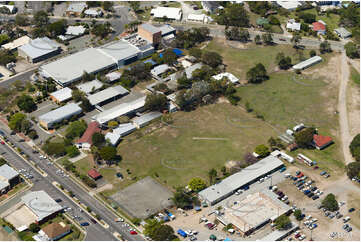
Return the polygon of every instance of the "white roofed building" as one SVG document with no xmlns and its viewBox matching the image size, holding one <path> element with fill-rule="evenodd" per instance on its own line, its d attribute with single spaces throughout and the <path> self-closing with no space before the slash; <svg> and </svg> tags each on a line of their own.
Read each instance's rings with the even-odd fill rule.
<svg viewBox="0 0 361 242">
<path fill-rule="evenodd" d="M 72 103 L 70 103 L 66 105 L 58 108 L 42 115 L 38 117 L 39 121 L 39 124 L 45 128 L 47 129 L 51 128 L 54 124 L 58 123 L 73 116 L 81 113 L 82 111 L 78 104 Z"/>
<path fill-rule="evenodd" d="M 141 116 L 137 117 L 132 120 L 133 124 L 138 128 L 142 128 L 143 127 L 149 123 L 153 120 L 163 115 L 159 112 L 150 112 L 145 114 L 144 114 Z"/>
<path fill-rule="evenodd" d="M 19 173 L 7 164 L 3 164 L 5 165 L 0 166 L 0 195 L 5 193 L 21 181 L 19 175 Z"/>
<path fill-rule="evenodd" d="M 60 45 L 55 42 L 47 37 L 43 37 L 41 38 L 37 38 L 33 40 L 32 40 L 28 43 L 18 47 L 18 55 L 24 58 L 28 61 L 32 63 L 34 63 L 39 62 L 54 56 L 60 53 L 61 51 Z"/>
<path fill-rule="evenodd" d="M 26 36 L 23 36 L 8 43 L 1 46 L 4 50 L 5 49 L 12 51 L 15 50 L 19 47 L 29 43 L 31 40 L 31 38 L 25 35 Z"/>
<path fill-rule="evenodd" d="M 276 1 L 276 2 L 279 6 L 288 10 L 294 10 L 298 7 L 302 5 L 303 4 L 299 1 L 295 1 L 297 0 L 293 1 Z"/>
<path fill-rule="evenodd" d="M 60 89 L 52 93 L 50 93 L 50 97 L 52 100 L 53 101 L 57 103 L 61 103 L 71 99 L 72 97 L 72 89 L 68 88 L 70 87 L 67 87 Z"/>
<path fill-rule="evenodd" d="M 120 79 L 121 75 L 121 73 L 116 71 L 109 73 L 105 75 L 106 79 L 106 81 L 111 82 L 113 82 Z"/>
<path fill-rule="evenodd" d="M 99 89 L 103 86 L 103 83 L 96 79 L 89 82 L 86 82 L 78 85 L 75 87 L 86 94 L 88 94 L 95 91 Z"/>
<path fill-rule="evenodd" d="M 100 17 L 104 14 L 103 13 L 100 9 L 88 9 L 84 11 L 84 13 L 86 16 L 95 17 Z"/>
<path fill-rule="evenodd" d="M 123 123 L 125 124 L 121 124 L 111 132 L 108 132 L 105 136 L 105 140 L 107 140 L 111 145 L 116 146 L 121 138 L 131 133 L 136 130 L 136 126 L 134 124 L 130 123 Z"/>
<path fill-rule="evenodd" d="M 300 31 L 301 29 L 301 23 L 297 23 L 294 19 L 289 19 L 291 20 L 288 20 L 286 27 L 288 30 L 295 31 Z"/>
<path fill-rule="evenodd" d="M 65 34 L 67 35 L 78 36 L 83 35 L 85 33 L 86 29 L 84 26 L 78 25 L 80 26 L 69 26 L 67 29 Z"/>
<path fill-rule="evenodd" d="M 129 91 L 121 86 L 122 85 L 118 85 L 116 86 L 110 87 L 103 90 L 94 94 L 88 96 L 88 99 L 92 106 L 93 105 L 103 105 L 108 102 L 111 101 L 112 101 L 129 93 Z"/>
<path fill-rule="evenodd" d="M 293 66 L 292 68 L 296 70 L 301 70 L 305 69 L 322 61 L 322 58 L 319 56 L 314 56 L 310 58 Z"/>
<path fill-rule="evenodd" d="M 232 74 L 227 72 L 223 72 L 225 73 L 221 73 L 213 76 L 211 77 L 217 80 L 220 80 L 225 77 L 227 77 L 230 82 L 234 84 L 238 83 L 239 81 L 239 79 Z"/>
<path fill-rule="evenodd" d="M 180 21 L 182 17 L 182 10 L 181 8 L 163 7 L 158 7 L 151 10 L 151 15 L 155 18 L 162 18 L 166 17 L 166 18 Z"/>
</svg>

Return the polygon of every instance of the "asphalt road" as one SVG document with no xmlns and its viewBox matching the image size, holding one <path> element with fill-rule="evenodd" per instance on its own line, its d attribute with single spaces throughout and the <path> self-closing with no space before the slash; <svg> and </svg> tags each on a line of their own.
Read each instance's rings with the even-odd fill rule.
<svg viewBox="0 0 361 242">
<path fill-rule="evenodd" d="M 36 69 L 34 70 L 30 70 L 20 73 L 20 74 L 5 80 L 0 82 L 0 87 L 1 87 L 5 88 L 10 86 L 17 80 L 21 80 L 23 82 L 30 81 L 30 78 L 35 71 Z"/>
<path fill-rule="evenodd" d="M 20 169 L 24 168 L 31 171 L 37 181 L 35 182 L 35 186 L 45 190 L 51 194 L 56 191 L 55 195 L 65 197 L 61 192 L 55 190 L 52 184 L 55 181 L 62 185 L 66 189 L 72 191 L 79 200 L 94 211 L 97 214 L 110 226 L 107 230 L 98 224 L 93 224 L 86 229 L 90 233 L 87 237 L 88 240 L 97 240 L 104 241 L 117 239 L 113 235 L 114 232 L 121 234 L 124 240 L 136 241 L 145 240 L 139 235 L 131 235 L 128 228 L 117 222 L 115 222 L 116 216 L 110 211 L 104 205 L 81 188 L 73 181 L 69 178 L 63 177 L 55 172 L 59 169 L 53 165 L 48 165 L 46 160 L 42 160 L 39 158 L 39 154 L 32 154 L 32 148 L 22 142 L 18 142 L 18 137 L 10 135 L 10 132 L 2 126 L 1 130 L 4 131 L 10 141 L 23 150 L 38 166 L 48 174 L 47 178 L 42 176 L 28 164 L 26 163 L 8 147 L 4 145 L 1 145 L 1 149 L 5 149 L 6 153 L 9 157 L 9 163 Z"/>
</svg>

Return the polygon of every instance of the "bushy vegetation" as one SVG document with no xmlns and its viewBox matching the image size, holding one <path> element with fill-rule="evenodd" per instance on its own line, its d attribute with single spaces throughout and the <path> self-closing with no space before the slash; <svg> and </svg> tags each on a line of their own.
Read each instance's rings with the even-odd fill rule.
<svg viewBox="0 0 361 242">
<path fill-rule="evenodd" d="M 73 138 L 79 137 L 84 133 L 87 128 L 87 125 L 85 121 L 83 120 L 79 120 L 77 121 L 71 122 L 69 126 L 67 127 L 66 132 L 66 138 L 71 139 L 75 139 Z"/>
<path fill-rule="evenodd" d="M 322 204 L 323 207 L 330 211 L 336 211 L 340 208 L 339 207 L 338 203 L 334 194 L 331 193 L 329 194 L 323 199 Z"/>
</svg>

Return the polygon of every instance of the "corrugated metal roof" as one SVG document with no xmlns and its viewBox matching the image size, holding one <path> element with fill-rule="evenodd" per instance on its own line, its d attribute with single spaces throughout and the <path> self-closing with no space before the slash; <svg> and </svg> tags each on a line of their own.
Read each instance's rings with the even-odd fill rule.
<svg viewBox="0 0 361 242">
<path fill-rule="evenodd" d="M 150 24 L 146 23 L 145 23 L 141 25 L 140 26 L 140 27 L 149 32 L 153 34 L 156 33 L 160 32 L 160 29 Z"/>
<path fill-rule="evenodd" d="M 161 30 L 161 35 L 163 36 L 167 35 L 176 31 L 177 30 L 170 25 L 166 24 L 167 25 L 163 25 L 158 28 Z"/>
<path fill-rule="evenodd" d="M 223 180 L 219 183 L 211 186 L 198 193 L 203 199 L 207 200 L 212 203 L 213 203 L 229 195 L 234 191 L 263 175 L 283 165 L 283 162 L 277 158 L 270 155 L 254 164 L 249 166 L 238 172 L 230 176 Z"/>
<path fill-rule="evenodd" d="M 155 119 L 163 115 L 159 112 L 150 112 L 138 117 L 134 118 L 133 121 L 133 122 L 136 126 L 141 127 Z"/>
<path fill-rule="evenodd" d="M 293 66 L 293 69 L 303 69 L 309 66 L 319 62 L 323 60 L 322 59 L 320 56 L 314 56 L 310 58 Z"/>
<path fill-rule="evenodd" d="M 88 5 L 84 2 L 78 2 L 74 3 L 71 3 L 68 7 L 67 11 L 81 13 L 87 6 Z"/>
<path fill-rule="evenodd" d="M 65 34 L 67 35 L 71 35 L 76 36 L 84 34 L 85 30 L 86 30 L 85 27 L 84 27 L 80 25 L 78 26 L 69 26 L 67 29 Z"/>
<path fill-rule="evenodd" d="M 124 88 L 121 85 L 117 85 L 119 86 L 110 87 L 92 95 L 88 96 L 89 103 L 90 102 L 92 105 L 96 105 L 100 103 L 115 97 L 122 95 L 128 94 L 129 92 L 128 90 Z"/>
<path fill-rule="evenodd" d="M 93 115 L 93 119 L 97 121 L 98 123 L 102 124 L 121 116 L 129 113 L 144 107 L 145 103 L 146 96 L 145 96 L 131 102 L 125 103 L 120 104 L 110 109 L 104 111 L 94 116 Z"/>
<path fill-rule="evenodd" d="M 113 132 L 109 132 L 105 135 L 105 139 L 109 141 L 112 145 L 116 145 L 119 141 L 120 138 L 127 135 L 137 129 L 136 128 L 132 123 L 123 123 L 125 124 L 120 124 L 117 128 L 113 129 Z"/>
<path fill-rule="evenodd" d="M 284 239 L 285 236 L 287 236 L 287 234 L 291 233 L 299 227 L 297 224 L 292 222 L 292 227 L 290 229 L 284 230 L 275 230 L 269 234 L 264 237 L 259 240 L 261 241 L 278 241 Z"/>
<path fill-rule="evenodd" d="M 158 76 L 159 75 L 165 72 L 170 68 L 169 65 L 165 64 L 163 64 L 155 67 L 151 70 L 151 74 Z"/>
<path fill-rule="evenodd" d="M 228 78 L 230 82 L 235 83 L 236 83 L 240 80 L 232 74 L 227 72 L 223 72 L 225 73 L 221 73 L 213 76 L 212 77 L 217 80 L 221 80 L 223 77 L 227 77 Z"/>
<path fill-rule="evenodd" d="M 180 20 L 182 16 L 182 10 L 181 8 L 165 7 L 158 7 L 153 9 L 152 8 L 151 13 L 152 15 L 157 18 L 162 18 L 165 16 L 170 19 Z"/>
<path fill-rule="evenodd" d="M 188 79 L 191 79 L 192 77 L 193 72 L 198 69 L 199 69 L 203 66 L 202 63 L 197 63 L 189 67 L 185 68 L 185 72 Z"/>
<path fill-rule="evenodd" d="M 86 82 L 82 84 L 76 86 L 78 89 L 86 94 L 87 94 L 93 91 L 100 89 L 103 85 L 103 83 L 96 79 L 89 82 Z"/>
<path fill-rule="evenodd" d="M 52 93 L 50 93 L 50 96 L 52 96 L 58 100 L 60 102 L 62 102 L 68 100 L 72 98 L 72 90 L 68 87 L 64 88 L 63 88 L 56 91 Z"/>
<path fill-rule="evenodd" d="M 19 173 L 11 167 L 9 165 L 5 164 L 1 166 L 0 167 L 0 177 L 1 177 L 7 180 L 10 180 L 15 177 L 19 175 Z"/>
<path fill-rule="evenodd" d="M 24 45 L 21 46 L 17 49 L 19 49 L 25 53 L 25 54 L 33 59 L 37 58 L 55 51 L 61 46 L 55 42 L 47 37 L 42 37 L 44 38 L 37 38 Z"/>
<path fill-rule="evenodd" d="M 51 197 L 44 191 L 32 191 L 34 192 L 30 192 L 22 197 L 21 199 L 30 210 L 37 216 L 38 220 L 39 221 L 40 221 L 49 216 L 63 209 L 62 208 L 52 197 Z"/>
<path fill-rule="evenodd" d="M 113 59 L 113 61 L 118 62 L 122 60 L 128 59 L 132 57 L 137 56 L 140 52 L 140 50 L 134 46 L 123 40 L 118 40 L 120 41 L 113 42 L 98 48 L 98 50 L 105 54 Z"/>
<path fill-rule="evenodd" d="M 47 123 L 50 124 L 58 122 L 73 115 L 81 113 L 82 111 L 78 104 L 73 103 L 69 103 L 69 104 L 63 106 L 44 114 L 40 116 L 39 115 L 39 120 Z"/>
<path fill-rule="evenodd" d="M 12 50 L 17 48 L 23 45 L 28 44 L 31 40 L 31 38 L 27 36 L 23 36 L 13 41 L 6 44 L 2 45 L 2 48 Z"/>
</svg>

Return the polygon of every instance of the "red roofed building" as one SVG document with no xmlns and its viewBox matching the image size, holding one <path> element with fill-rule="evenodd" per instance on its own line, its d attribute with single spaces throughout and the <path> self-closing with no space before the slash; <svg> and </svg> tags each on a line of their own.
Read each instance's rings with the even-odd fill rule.
<svg viewBox="0 0 361 242">
<path fill-rule="evenodd" d="M 325 34 L 326 30 L 326 26 L 322 23 L 318 21 L 319 22 L 315 22 L 311 25 L 313 25 L 313 31 L 315 31 L 319 34 Z"/>
<path fill-rule="evenodd" d="M 313 139 L 313 144 L 316 148 L 320 150 L 323 149 L 333 143 L 333 141 L 331 137 L 327 136 L 325 136 L 314 134 Z"/>
<path fill-rule="evenodd" d="M 88 172 L 88 176 L 95 180 L 96 180 L 102 177 L 102 176 L 98 171 L 93 168 L 94 169 L 89 170 Z"/>
<path fill-rule="evenodd" d="M 95 122 L 91 122 L 88 126 L 87 129 L 82 136 L 76 143 L 77 148 L 88 149 L 91 147 L 92 143 L 92 138 L 93 134 L 101 131 L 101 129 L 99 127 L 99 123 L 94 121 Z"/>
</svg>

